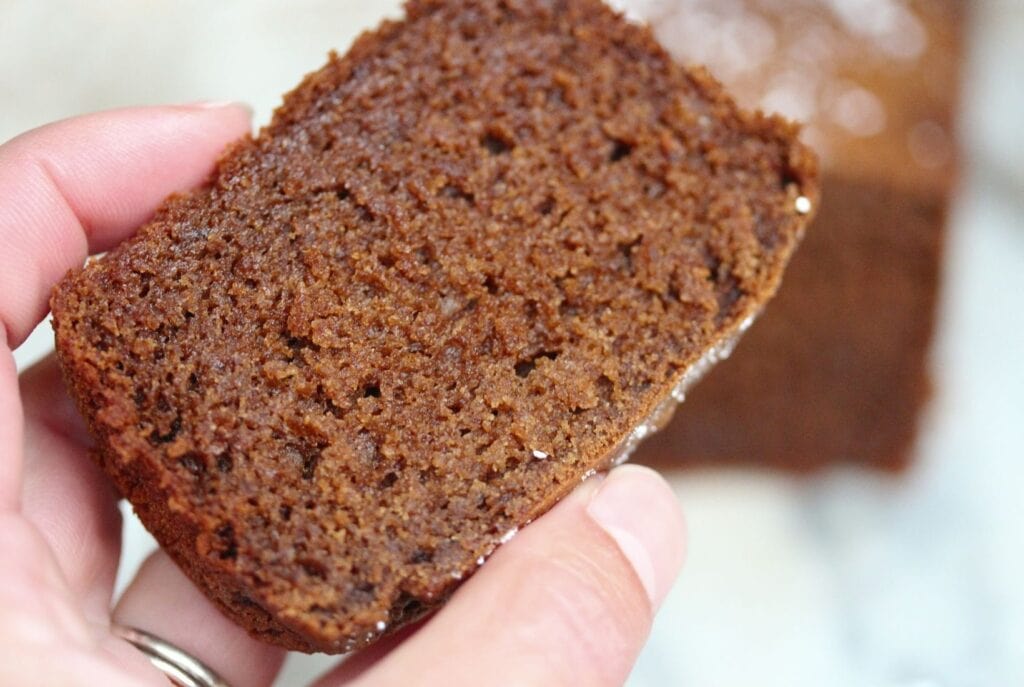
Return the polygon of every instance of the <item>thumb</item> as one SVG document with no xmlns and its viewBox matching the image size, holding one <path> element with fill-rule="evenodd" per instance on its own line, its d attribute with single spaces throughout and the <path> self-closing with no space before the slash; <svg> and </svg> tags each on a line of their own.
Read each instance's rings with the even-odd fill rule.
<svg viewBox="0 0 1024 687">
<path fill-rule="evenodd" d="M 672 585 L 684 558 L 685 528 L 677 500 L 666 482 L 650 469 L 628 466 L 613 470 L 607 477 L 590 479 L 565 500 L 500 549 L 434 618 L 380 661 L 353 660 L 319 684 L 403 685 L 414 675 L 425 685 L 621 685 L 626 679 L 649 632 L 653 616 Z"/>
</svg>

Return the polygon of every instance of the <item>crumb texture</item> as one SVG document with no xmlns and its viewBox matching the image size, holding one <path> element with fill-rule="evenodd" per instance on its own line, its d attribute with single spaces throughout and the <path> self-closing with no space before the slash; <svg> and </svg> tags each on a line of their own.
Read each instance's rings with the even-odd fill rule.
<svg viewBox="0 0 1024 687">
<path fill-rule="evenodd" d="M 232 616 L 268 640 L 296 649 L 338 652 L 367 643 L 441 602 L 510 531 L 542 513 L 592 469 L 601 467 L 698 358 L 761 306 L 774 291 L 807 219 L 793 209 L 798 194 L 815 198 L 813 160 L 783 120 L 741 113 L 708 75 L 676 66 L 644 28 L 628 24 L 597 0 L 418 0 L 407 5 L 407 19 L 370 32 L 287 95 L 269 127 L 227 152 L 208 187 L 170 199 L 134 239 L 64 280 L 52 298 L 58 347 L 65 374 L 97 440 L 97 457 L 179 565 Z"/>
</svg>

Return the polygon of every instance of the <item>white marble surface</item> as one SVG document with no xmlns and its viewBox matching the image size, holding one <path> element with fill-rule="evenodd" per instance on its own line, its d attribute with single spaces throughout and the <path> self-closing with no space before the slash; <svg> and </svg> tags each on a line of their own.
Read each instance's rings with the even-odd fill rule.
<svg viewBox="0 0 1024 687">
<path fill-rule="evenodd" d="M 740 471 L 671 476 L 691 522 L 690 561 L 657 623 L 648 646 L 628 684 L 634 687 L 662 685 L 792 687 L 995 687 L 1024 684 L 1024 320 L 1019 303 L 1024 290 L 1024 145 L 1020 123 L 1024 110 L 1024 0 L 977 1 L 964 133 L 971 155 L 971 167 L 953 217 L 939 338 L 932 358 L 939 386 L 918 448 L 918 466 L 902 479 L 886 479 L 846 469 L 805 480 Z M 343 49 L 356 33 L 397 8 L 397 3 L 344 0 L 221 0 L 49 0 L 0 4 L 0 141 L 43 122 L 90 110 L 128 104 L 231 98 L 255 104 L 257 122 L 265 122 L 279 97 L 302 73 L 318 66 L 328 48 Z M 134 520 L 128 520 L 122 583 L 153 544 Z M 325 661 L 305 657 L 290 661 L 279 685 L 298 685 Z M 49 351 L 51 334 L 43 328 L 15 353 L 21 366 Z"/>
</svg>

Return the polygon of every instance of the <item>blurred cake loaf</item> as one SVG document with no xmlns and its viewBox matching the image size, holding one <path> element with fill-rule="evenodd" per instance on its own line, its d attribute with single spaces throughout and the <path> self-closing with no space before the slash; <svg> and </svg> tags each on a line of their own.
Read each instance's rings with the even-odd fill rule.
<svg viewBox="0 0 1024 687">
<path fill-rule="evenodd" d="M 646 9 L 661 41 L 679 61 L 706 63 L 744 105 L 782 113 L 808 123 L 803 136 L 823 157 L 823 205 L 776 301 L 739 349 L 704 380 L 667 429 L 642 447 L 639 459 L 662 465 L 709 465 L 739 463 L 804 470 L 842 461 L 895 470 L 908 462 L 920 413 L 929 392 L 928 357 L 939 288 L 946 209 L 958 171 L 954 127 L 966 2 L 951 0 L 654 0 Z"/>
</svg>

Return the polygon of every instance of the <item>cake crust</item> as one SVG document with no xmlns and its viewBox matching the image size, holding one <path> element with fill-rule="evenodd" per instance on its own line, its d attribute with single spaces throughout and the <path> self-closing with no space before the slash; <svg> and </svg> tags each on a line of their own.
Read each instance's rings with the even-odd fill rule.
<svg viewBox="0 0 1024 687">
<path fill-rule="evenodd" d="M 587 475 L 620 457 L 642 427 L 668 413 L 665 401 L 693 367 L 738 332 L 773 294 L 817 199 L 814 158 L 796 139 L 796 128 L 780 119 L 741 112 L 707 73 L 676 66 L 645 28 L 628 23 L 597 0 L 420 0 L 408 3 L 406 20 L 382 24 L 289 93 L 269 126 L 226 152 L 207 187 L 170 198 L 137 236 L 63 280 L 52 297 L 58 356 L 70 389 L 96 441 L 95 457 L 178 565 L 229 615 L 259 637 L 291 649 L 337 653 L 365 645 L 440 604 L 503 540 L 552 506 Z"/>
</svg>

